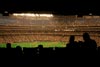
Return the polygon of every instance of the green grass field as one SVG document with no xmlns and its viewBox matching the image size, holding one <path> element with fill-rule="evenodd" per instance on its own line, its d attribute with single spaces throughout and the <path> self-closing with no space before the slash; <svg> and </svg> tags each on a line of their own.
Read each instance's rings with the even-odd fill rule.
<svg viewBox="0 0 100 67">
<path fill-rule="evenodd" d="M 28 43 L 22 42 L 24 43 L 13 43 L 12 42 L 11 47 L 14 48 L 17 46 L 26 47 L 30 48 L 31 47 L 38 47 L 38 45 L 43 45 L 43 47 L 66 47 L 66 43 L 64 42 L 26 42 Z M 6 43 L 2 43 L 1 42 L 0 47 L 5 48 L 6 48 Z"/>
</svg>

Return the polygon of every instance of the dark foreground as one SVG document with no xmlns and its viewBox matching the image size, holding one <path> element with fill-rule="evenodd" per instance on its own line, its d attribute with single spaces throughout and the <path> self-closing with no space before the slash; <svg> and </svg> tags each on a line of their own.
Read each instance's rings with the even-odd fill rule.
<svg viewBox="0 0 100 67">
<path fill-rule="evenodd" d="M 72 65 L 77 66 L 87 66 L 87 65 L 91 66 L 96 65 L 94 66 L 99 65 L 100 55 L 100 49 L 99 47 L 95 49 L 93 48 L 94 49 L 90 48 L 92 49 L 88 48 L 41 48 L 41 45 L 40 47 L 34 48 L 23 48 L 23 49 L 22 51 L 20 47 L 12 48 L 0 48 L 0 66 L 7 66 L 5 65 L 10 66 L 74 66 Z"/>
</svg>

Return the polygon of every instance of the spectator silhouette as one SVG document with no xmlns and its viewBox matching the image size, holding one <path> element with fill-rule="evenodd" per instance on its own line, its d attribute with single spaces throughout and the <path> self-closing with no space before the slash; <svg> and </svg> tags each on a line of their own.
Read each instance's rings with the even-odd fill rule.
<svg viewBox="0 0 100 67">
<path fill-rule="evenodd" d="M 38 45 L 39 50 L 40 49 L 43 49 L 43 45 L 39 44 L 41 45 Z"/>
<path fill-rule="evenodd" d="M 22 53 L 22 48 L 20 46 L 16 46 L 16 52 L 17 56 L 22 56 L 23 52 Z"/>
<path fill-rule="evenodd" d="M 38 50 L 37 48 L 39 55 L 41 55 L 43 54 L 43 45 L 39 44 L 41 45 L 38 45 Z"/>
<path fill-rule="evenodd" d="M 22 48 L 20 46 L 16 46 L 15 50 L 16 48 L 15 55 L 15 60 L 17 61 L 14 61 L 18 64 L 21 64 L 22 63 L 22 59 L 23 55 Z"/>
<path fill-rule="evenodd" d="M 71 35 L 69 41 L 69 43 L 67 45 L 68 48 L 76 48 L 77 47 L 77 43 L 78 42 L 74 41 L 75 40 L 75 36 L 73 35 Z"/>
<path fill-rule="evenodd" d="M 11 43 L 7 43 L 6 46 L 6 48 L 11 48 Z"/>
<path fill-rule="evenodd" d="M 88 48 L 97 48 L 97 44 L 95 40 L 91 39 L 89 34 L 87 33 L 83 33 L 83 38 L 84 42 L 83 43 L 83 47 Z"/>
</svg>

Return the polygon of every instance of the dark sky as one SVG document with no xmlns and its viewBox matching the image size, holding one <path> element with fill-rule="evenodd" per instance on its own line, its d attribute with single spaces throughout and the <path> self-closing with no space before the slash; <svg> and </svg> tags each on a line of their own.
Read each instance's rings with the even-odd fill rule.
<svg viewBox="0 0 100 67">
<path fill-rule="evenodd" d="M 68 13 L 69 15 L 69 13 L 73 14 L 80 13 L 86 13 L 86 14 L 90 12 L 95 13 L 99 13 L 100 11 L 99 5 L 100 7 L 99 1 L 94 0 L 96 1 L 90 0 L 92 1 L 84 0 L 85 1 L 79 0 L 81 1 L 76 0 L 72 1 L 73 0 L 52 0 L 54 1 L 50 0 L 0 0 L 0 11 L 2 11 L 6 10 L 14 12 L 15 11 L 53 11 L 57 13 Z"/>
</svg>

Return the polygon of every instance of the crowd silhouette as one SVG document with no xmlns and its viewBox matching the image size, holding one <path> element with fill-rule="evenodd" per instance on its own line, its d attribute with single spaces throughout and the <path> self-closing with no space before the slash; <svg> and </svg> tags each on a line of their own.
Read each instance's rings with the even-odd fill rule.
<svg viewBox="0 0 100 67">
<path fill-rule="evenodd" d="M 73 35 L 70 36 L 69 42 L 65 48 L 64 47 L 58 48 L 60 47 L 46 48 L 42 48 L 44 47 L 40 44 L 38 47 L 32 48 L 23 48 L 19 46 L 18 46 L 15 48 L 11 48 L 11 43 L 7 43 L 6 45 L 7 49 L 5 48 L 0 48 L 0 59 L 1 57 L 0 61 L 1 65 L 8 64 L 10 66 L 14 64 L 15 65 L 36 65 L 38 66 L 39 64 L 44 65 L 46 64 L 51 65 L 70 65 L 70 66 L 74 64 L 74 65 L 78 65 L 80 64 L 84 65 L 88 64 L 90 65 L 94 65 L 95 62 L 96 64 L 99 59 L 100 53 L 100 47 L 97 47 L 96 41 L 90 38 L 90 35 L 88 33 L 84 33 L 83 36 L 83 40 L 85 41 L 81 41 L 77 42 L 75 40 L 75 36 Z"/>
<path fill-rule="evenodd" d="M 70 36 L 69 43 L 67 45 L 68 48 L 92 48 L 96 49 L 97 48 L 97 44 L 95 40 L 91 39 L 89 34 L 87 33 L 83 33 L 83 40 L 85 41 L 81 42 L 83 41 L 76 42 L 75 40 L 75 36 L 73 35 Z"/>
</svg>

